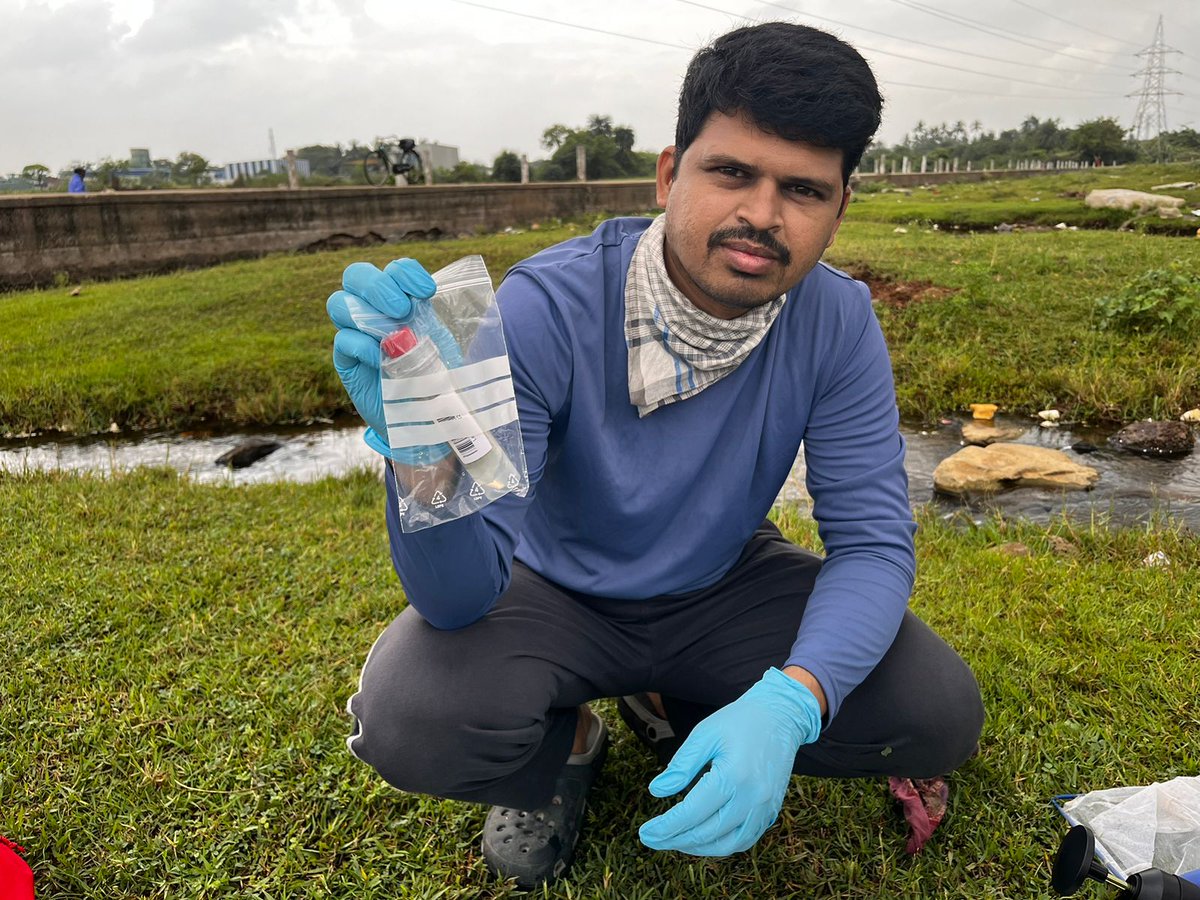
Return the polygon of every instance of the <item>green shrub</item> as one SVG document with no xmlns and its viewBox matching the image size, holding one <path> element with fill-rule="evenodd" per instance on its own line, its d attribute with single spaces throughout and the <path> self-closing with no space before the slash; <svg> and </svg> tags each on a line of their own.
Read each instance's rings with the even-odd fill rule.
<svg viewBox="0 0 1200 900">
<path fill-rule="evenodd" d="M 889 182 L 881 180 L 856 180 L 852 186 L 854 193 L 859 195 L 885 192 L 893 189 L 893 185 Z"/>
<path fill-rule="evenodd" d="M 1163 268 L 1150 269 L 1129 283 L 1119 293 L 1099 298 L 1097 302 L 1101 328 L 1136 332 L 1167 331 L 1182 331 L 1200 324 L 1200 273 L 1189 271 L 1178 261 Z"/>
</svg>

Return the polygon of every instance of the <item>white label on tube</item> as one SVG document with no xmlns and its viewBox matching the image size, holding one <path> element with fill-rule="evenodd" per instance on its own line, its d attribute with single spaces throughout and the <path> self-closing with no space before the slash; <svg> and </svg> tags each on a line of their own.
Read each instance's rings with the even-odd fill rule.
<svg viewBox="0 0 1200 900">
<path fill-rule="evenodd" d="M 450 445 L 464 465 L 469 465 L 484 457 L 492 448 L 492 444 L 484 434 L 480 433 L 465 437 L 450 439 Z M 448 420 L 439 418 L 440 423 Z"/>
</svg>

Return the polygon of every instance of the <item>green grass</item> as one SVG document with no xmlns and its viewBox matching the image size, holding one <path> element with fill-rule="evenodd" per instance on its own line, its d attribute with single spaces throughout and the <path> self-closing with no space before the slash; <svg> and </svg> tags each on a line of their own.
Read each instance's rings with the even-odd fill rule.
<svg viewBox="0 0 1200 900">
<path fill-rule="evenodd" d="M 416 256 L 432 271 L 464 255 L 483 252 L 496 280 L 513 264 L 545 246 L 585 230 L 579 226 L 561 226 L 557 229 L 452 241 L 411 243 L 307 255 L 281 255 L 194 271 L 83 285 L 77 297 L 63 287 L 0 295 L 0 434 L 52 430 L 87 434 L 107 429 L 112 422 L 125 429 L 178 428 L 208 421 L 239 425 L 299 422 L 351 411 L 330 361 L 332 329 L 324 310 L 327 297 L 340 286 L 342 269 L 362 259 L 382 266 L 397 256 Z"/>
<path fill-rule="evenodd" d="M 1103 230 L 1000 233 L 970 230 L 970 221 L 1013 220 L 1012 207 L 1041 208 L 1048 221 L 1065 219 L 1068 206 L 1084 217 L 1083 201 L 1055 196 L 1096 186 L 1146 187 L 1187 177 L 1187 167 L 1135 167 L 940 187 L 938 196 L 919 189 L 911 196 L 876 193 L 853 205 L 828 260 L 856 272 L 868 268 L 878 276 L 947 287 L 903 308 L 881 307 L 880 315 L 892 350 L 902 415 L 928 421 L 984 401 L 999 403 L 1009 413 L 1028 414 L 1053 405 L 1072 420 L 1116 422 L 1151 416 L 1175 416 L 1200 404 L 1200 345 L 1190 330 L 1129 337 L 1099 330 L 1095 302 L 1149 270 L 1177 261 L 1188 271 L 1200 269 L 1200 246 L 1195 239 Z M 303 422 L 352 412 L 329 361 L 332 329 L 323 310 L 347 263 L 413 256 L 433 270 L 467 253 L 483 253 L 494 279 L 537 249 L 590 230 L 590 223 L 551 223 L 538 230 L 457 240 L 400 244 L 308 255 L 281 255 L 169 275 L 83 285 L 78 297 L 63 288 L 0 295 L 0 435 L 45 431 L 95 433 L 116 424 L 123 429 L 183 428 L 206 422 L 237 426 Z M 964 223 L 961 233 L 931 226 L 933 220 Z M 1189 204 L 1200 208 L 1200 191 L 1191 191 Z"/>
<path fill-rule="evenodd" d="M 1061 223 L 1082 228 L 1117 229 L 1134 215 L 1130 212 L 1111 209 L 1088 209 L 1080 200 L 1054 199 L 1039 202 L 946 200 L 939 197 L 920 196 L 928 192 L 915 189 L 912 197 L 903 197 L 892 194 L 876 194 L 856 202 L 851 211 L 855 219 L 909 226 L 936 226 L 952 230 L 985 231 L 995 230 L 1000 224 L 1052 227 Z"/>
<path fill-rule="evenodd" d="M 233 488 L 191 483 L 165 471 L 143 470 L 109 479 L 46 474 L 0 477 L 0 535 L 7 565 L 0 569 L 0 614 L 7 645 L 0 677 L 0 832 L 27 846 L 42 898 L 325 897 L 506 897 L 513 891 L 488 879 L 477 850 L 484 808 L 393 792 L 347 754 L 344 706 L 370 644 L 404 602 L 386 555 L 381 486 L 367 474 L 316 483 Z M 621 725 L 590 814 L 588 837 L 571 878 L 546 895 L 565 898 L 961 897 L 1048 898 L 1048 865 L 1065 827 L 1046 803 L 1056 793 L 1145 783 L 1197 771 L 1196 647 L 1200 645 L 1200 604 L 1192 575 L 1200 564 L 1200 538 L 1164 526 L 1123 532 L 1096 526 L 946 523 L 922 514 L 914 609 L 966 657 L 978 676 L 989 711 L 980 753 L 954 777 L 953 815 L 919 858 L 904 855 L 905 832 L 880 782 L 795 779 L 779 824 L 750 853 L 723 861 L 653 853 L 637 843 L 636 826 L 664 807 L 644 789 L 656 769 Z M 791 538 L 814 545 L 812 522 L 788 509 L 777 517 Z M 1011 541 L 1024 541 L 1032 555 L 1013 558 L 992 548 Z M 1169 568 L 1146 568 L 1140 560 L 1159 548 L 1173 560 Z M 1051 534 L 1073 542 L 1075 555 L 1054 554 Z"/>
<path fill-rule="evenodd" d="M 1147 165 L 1083 170 L 979 182 L 944 183 L 902 190 L 884 182 L 865 182 L 855 196 L 852 214 L 856 219 L 964 230 L 991 230 L 1002 224 L 1048 227 L 1061 223 L 1082 228 L 1115 229 L 1128 224 L 1139 232 L 1194 236 L 1200 220 L 1188 215 L 1178 219 L 1161 219 L 1155 215 L 1138 217 L 1133 212 L 1111 209 L 1089 209 L 1083 199 L 1090 190 L 1121 188 L 1148 192 L 1157 184 L 1200 181 L 1200 173 L 1195 165 L 1175 164 L 1159 166 Z M 1184 199 L 1183 212 L 1200 207 L 1200 187 L 1180 191 L 1175 189 L 1157 193 Z"/>
<path fill-rule="evenodd" d="M 1163 165 L 1135 165 L 1083 169 L 1035 174 L 1025 177 L 966 182 L 951 182 L 933 185 L 935 192 L 917 188 L 944 200 L 987 201 L 1024 200 L 1033 197 L 1047 198 L 1069 192 L 1083 194 L 1092 189 L 1121 188 L 1149 192 L 1155 185 L 1200 181 L 1200 167 L 1191 163 L 1176 163 Z M 1160 193 L 1200 201 L 1200 188 L 1193 188 L 1182 192 L 1174 188 Z M 873 192 L 876 188 L 867 186 L 866 191 Z"/>
<path fill-rule="evenodd" d="M 233 487 L 195 484 L 165 470 L 141 470 L 109 479 L 52 474 L 0 475 L 0 614 L 6 640 L 0 675 L 0 832 L 28 847 L 41 898 L 312 897 L 507 897 L 515 892 L 489 879 L 477 854 L 483 808 L 395 793 L 347 754 L 345 704 L 370 643 L 405 603 L 388 561 L 380 484 L 368 473 L 314 483 Z M 1200 723 L 1195 687 L 1200 606 L 1192 574 L 1200 564 L 1200 537 L 1161 524 L 1134 531 L 1091 525 L 946 522 L 922 512 L 914 609 L 965 656 L 979 678 L 989 712 L 980 753 L 954 777 L 953 815 L 919 858 L 904 855 L 905 832 L 881 783 L 795 779 L 779 823 L 750 854 L 718 861 L 652 853 L 637 842 L 636 827 L 664 807 L 644 790 L 655 766 L 621 726 L 589 818 L 589 836 L 570 879 L 546 894 L 561 898 L 1048 897 L 1049 862 L 1065 828 L 1046 802 L 1056 793 L 1155 781 L 1200 770 L 1193 734 Z M 494 276 L 541 247 L 586 230 L 556 223 L 537 232 L 259 260 L 148 278 L 0 296 L 0 432 L 183 426 L 205 421 L 264 425 L 347 412 L 350 407 L 330 366 L 324 303 L 348 262 L 414 255 L 432 270 L 467 253 L 483 253 Z M 902 235 L 879 210 L 896 206 L 893 195 L 877 194 L 854 206 L 829 259 L 873 277 L 940 285 L 906 306 L 882 306 L 904 414 L 929 418 L 989 399 L 1016 413 L 1054 405 L 1076 419 L 1173 415 L 1200 402 L 1200 358 L 1193 335 L 1123 337 L 1094 328 L 1093 301 L 1149 269 L 1196 257 L 1194 241 L 1111 232 L 950 233 L 917 223 Z M 997 209 L 1042 186 L 1033 180 L 955 186 L 959 201 Z M 789 537 L 815 547 L 812 522 L 784 509 L 777 516 Z M 1157 549 L 1173 560 L 1169 568 L 1146 568 L 1140 561 Z M 1188 177 L 1154 170 L 1137 187 Z M 1027 544 L 1028 558 L 995 551 L 1011 540 Z M 1077 553 L 1055 554 L 1050 538 L 1069 539 Z M 1074 173 L 1046 182 L 1066 192 Z M 943 199 L 913 194 L 913 208 Z"/>
<path fill-rule="evenodd" d="M 328 358 L 332 333 L 323 306 L 346 264 L 362 257 L 381 264 L 394 256 L 413 255 L 433 269 L 467 252 L 483 252 L 496 276 L 525 254 L 571 234 L 566 228 L 525 234 L 243 262 L 201 271 L 84 286 L 79 298 L 58 290 L 0 296 L 0 434 L 56 429 L 84 433 L 105 430 L 111 421 L 127 429 L 184 427 L 207 421 L 239 425 L 291 422 L 346 413 L 351 410 Z M 1015 414 L 1056 406 L 1073 419 L 1114 420 L 1179 413 L 1200 403 L 1200 351 L 1191 333 L 1127 336 L 1099 330 L 1094 299 L 1114 292 L 1147 269 L 1163 267 L 1194 245 L 1171 239 L 1102 232 L 999 234 L 951 234 L 918 228 L 896 235 L 891 226 L 850 219 L 827 258 L 855 272 L 865 267 L 882 277 L 932 282 L 953 292 L 900 309 L 880 308 L 895 367 L 901 412 L 928 421 L 980 401 L 996 402 Z"/>
<path fill-rule="evenodd" d="M 1136 335 L 1101 330 L 1096 300 L 1117 291 L 1147 269 L 1164 268 L 1177 259 L 1192 273 L 1200 269 L 1200 245 L 1191 240 L 1108 232 L 975 233 L 951 234 L 918 228 L 898 235 L 886 224 L 849 222 L 826 258 L 854 272 L 866 267 L 878 275 L 902 281 L 928 282 L 949 289 L 899 308 L 881 304 L 878 309 L 891 352 L 901 413 L 925 421 L 966 409 L 971 402 L 992 402 L 1017 415 L 1056 406 L 1069 420 L 1117 422 L 1146 417 L 1175 417 L 1200 403 L 1200 345 L 1189 330 Z"/>
</svg>

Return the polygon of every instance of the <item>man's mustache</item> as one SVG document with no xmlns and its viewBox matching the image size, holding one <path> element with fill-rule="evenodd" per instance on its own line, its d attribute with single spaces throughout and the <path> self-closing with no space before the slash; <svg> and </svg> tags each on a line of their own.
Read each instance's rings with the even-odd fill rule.
<svg viewBox="0 0 1200 900">
<path fill-rule="evenodd" d="M 790 251 L 769 232 L 757 229 L 749 225 L 738 226 L 720 229 L 712 233 L 708 241 L 708 247 L 710 251 L 725 243 L 732 241 L 744 241 L 756 244 L 777 257 L 780 262 L 786 267 L 790 264 L 791 256 Z"/>
</svg>

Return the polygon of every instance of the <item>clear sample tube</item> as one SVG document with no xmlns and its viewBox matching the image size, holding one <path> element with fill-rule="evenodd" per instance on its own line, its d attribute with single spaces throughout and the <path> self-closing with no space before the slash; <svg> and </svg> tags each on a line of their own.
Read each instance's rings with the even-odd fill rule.
<svg viewBox="0 0 1200 900">
<path fill-rule="evenodd" d="M 432 339 L 428 335 L 418 338 L 411 328 L 406 326 L 387 336 L 380 344 L 387 358 L 382 365 L 388 377 L 410 377 L 442 374 L 448 389 L 440 398 L 446 405 L 445 414 L 435 417 L 436 422 L 460 421 L 466 428 L 456 428 L 458 432 L 467 431 L 466 436 L 445 439 L 474 483 L 468 491 L 472 498 L 493 500 L 510 492 L 521 478 L 509 457 L 488 432 L 476 423 L 470 410 L 459 395 L 449 387 L 452 383 L 447 369 Z"/>
</svg>

